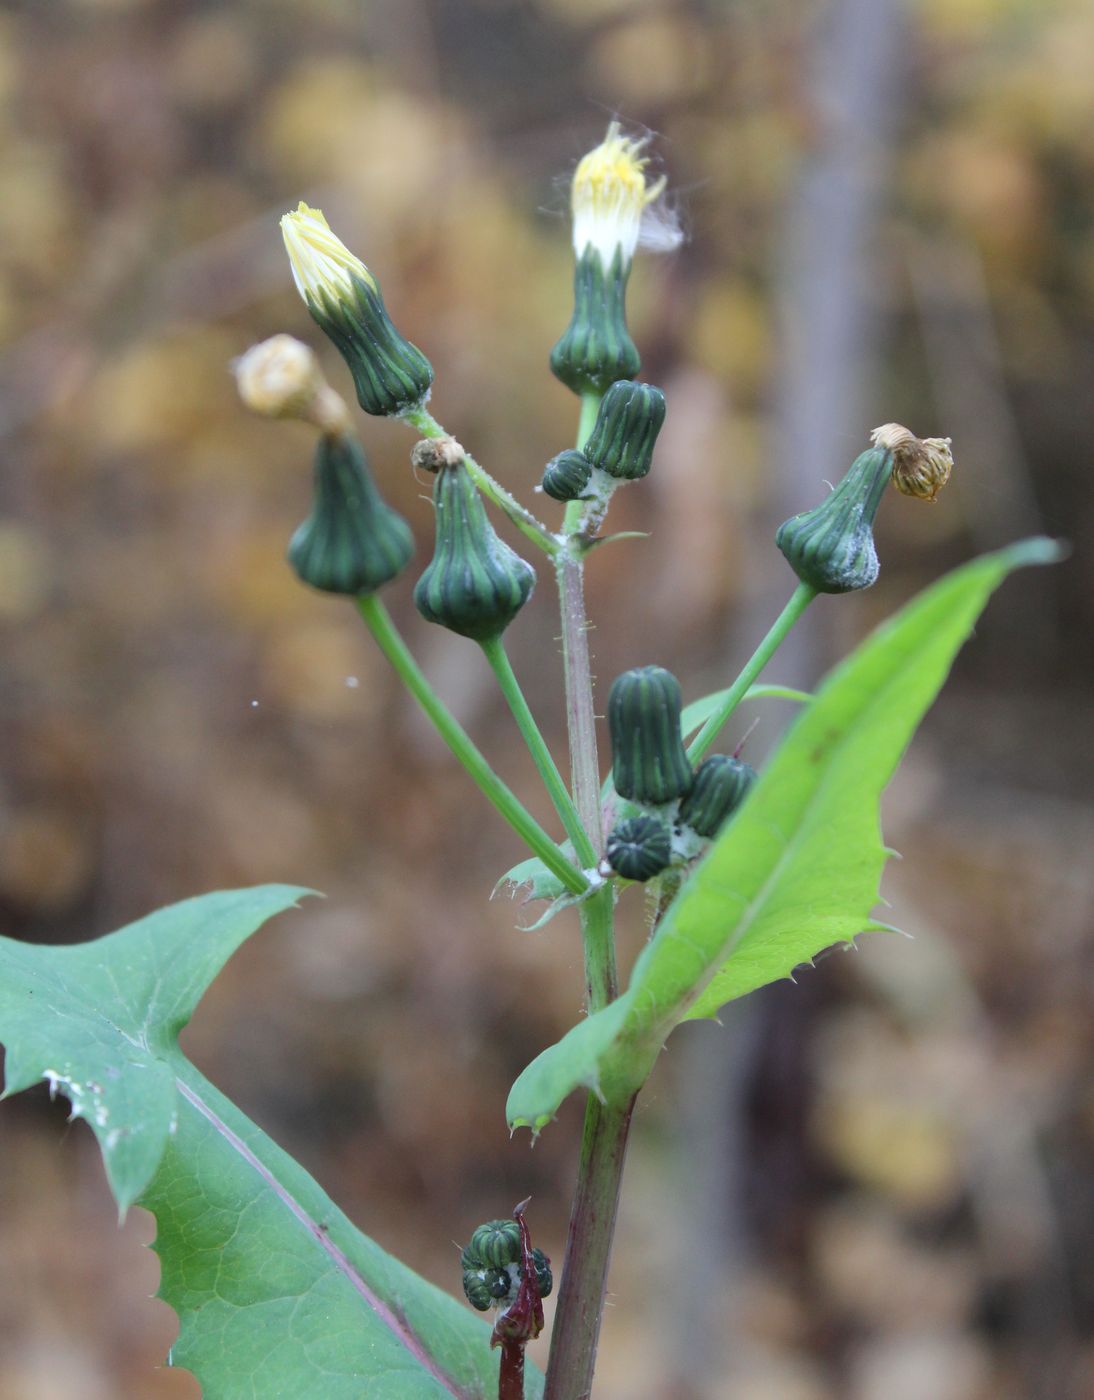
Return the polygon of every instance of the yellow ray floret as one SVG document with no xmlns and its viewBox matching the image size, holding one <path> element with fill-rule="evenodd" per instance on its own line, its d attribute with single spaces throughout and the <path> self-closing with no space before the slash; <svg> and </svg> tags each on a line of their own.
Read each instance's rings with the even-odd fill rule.
<svg viewBox="0 0 1094 1400">
<path fill-rule="evenodd" d="M 281 228 L 296 286 L 305 300 L 321 301 L 321 292 L 336 301 L 344 299 L 353 292 L 352 278 L 354 273 L 375 291 L 377 283 L 364 263 L 352 253 L 331 230 L 322 212 L 311 208 L 301 201 L 296 210 L 285 214 L 281 220 Z"/>
<path fill-rule="evenodd" d="M 572 205 L 574 246 L 579 258 L 589 245 L 596 249 L 605 265 L 609 265 L 617 248 L 621 249 L 624 262 L 629 264 L 637 244 L 644 211 L 665 190 L 664 176 L 650 183 L 647 179 L 648 158 L 642 154 L 647 138 L 633 138 L 623 134 L 619 122 L 612 121 L 603 141 L 579 161 L 572 184 Z"/>
</svg>

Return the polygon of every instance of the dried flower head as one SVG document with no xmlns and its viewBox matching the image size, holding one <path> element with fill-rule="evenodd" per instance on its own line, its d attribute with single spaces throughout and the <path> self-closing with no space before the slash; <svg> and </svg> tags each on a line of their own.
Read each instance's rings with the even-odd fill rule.
<svg viewBox="0 0 1094 1400">
<path fill-rule="evenodd" d="M 253 346 L 233 364 L 240 399 L 252 411 L 262 416 L 293 419 L 309 422 L 328 434 L 344 432 L 349 424 L 348 410 L 344 401 L 325 381 L 314 352 L 305 344 L 286 334 L 280 334 Z"/>
<path fill-rule="evenodd" d="M 640 241 L 665 250 L 678 246 L 683 238 L 676 219 L 658 203 L 666 186 L 664 176 L 651 181 L 647 177 L 648 157 L 642 153 L 649 136 L 636 138 L 623 134 L 620 123 L 612 120 L 603 141 L 584 156 L 577 166 L 572 183 L 573 244 L 578 259 L 591 245 L 607 270 L 618 248 L 624 265 L 628 266 Z"/>
<path fill-rule="evenodd" d="M 901 424 L 889 423 L 876 428 L 871 435 L 872 445 L 891 451 L 893 460 L 892 477 L 894 485 L 904 494 L 934 502 L 939 492 L 949 479 L 953 465 L 950 438 L 919 439 Z"/>
<path fill-rule="evenodd" d="M 281 228 L 295 283 L 304 300 L 322 304 L 324 295 L 335 304 L 353 295 L 353 278 L 359 276 L 371 289 L 376 290 L 375 280 L 364 263 L 353 254 L 330 229 L 321 210 L 311 209 L 302 200 L 296 210 L 285 214 L 281 220 Z"/>
</svg>

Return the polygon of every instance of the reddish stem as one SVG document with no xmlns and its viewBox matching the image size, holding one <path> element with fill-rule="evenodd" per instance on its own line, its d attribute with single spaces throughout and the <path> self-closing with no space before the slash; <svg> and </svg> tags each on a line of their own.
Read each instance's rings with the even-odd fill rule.
<svg viewBox="0 0 1094 1400">
<path fill-rule="evenodd" d="M 490 1346 L 501 1346 L 498 1400 L 524 1400 L 524 1349 L 527 1341 L 538 1337 L 544 1325 L 544 1314 L 536 1276 L 529 1231 L 524 1215 L 527 1199 L 514 1208 L 513 1217 L 518 1225 L 521 1243 L 520 1278 L 516 1299 L 496 1318 Z"/>
<path fill-rule="evenodd" d="M 524 1342 L 516 1339 L 502 1340 L 499 1379 L 498 1400 L 524 1400 Z"/>
</svg>

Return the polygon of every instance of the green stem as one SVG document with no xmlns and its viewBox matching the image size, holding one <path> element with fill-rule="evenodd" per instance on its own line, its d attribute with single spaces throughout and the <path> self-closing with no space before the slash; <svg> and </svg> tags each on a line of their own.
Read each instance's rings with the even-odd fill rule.
<svg viewBox="0 0 1094 1400">
<path fill-rule="evenodd" d="M 811 601 L 816 597 L 816 590 L 804 583 L 800 584 L 734 683 L 726 692 L 722 702 L 706 721 L 686 751 L 690 760 L 695 764 L 704 756 L 747 691 Z"/>
<path fill-rule="evenodd" d="M 535 721 L 512 667 L 501 636 L 481 643 L 482 649 L 491 667 L 568 836 L 583 867 L 595 866 L 598 857 L 582 825 L 565 783 Z"/>
<path fill-rule="evenodd" d="M 573 894 L 583 894 L 589 887 L 589 882 L 495 773 L 484 756 L 437 695 L 410 653 L 383 603 L 375 593 L 357 598 L 358 609 L 387 658 L 455 756 L 490 801 L 528 846 Z"/>
<path fill-rule="evenodd" d="M 597 417 L 602 396 L 593 392 L 582 396 L 581 407 L 576 445 L 579 450 L 583 448 L 591 433 Z"/>
<path fill-rule="evenodd" d="M 470 455 L 465 453 L 464 460 L 467 470 L 481 491 L 498 506 L 527 538 L 550 556 L 556 555 L 560 548 L 558 539 L 533 513 L 528 510 Z M 402 415 L 403 419 L 426 438 L 437 438 L 450 436 L 439 422 L 422 406 Z"/>
<path fill-rule="evenodd" d="M 608 1108 L 592 1092 L 587 1099 L 582 1147 L 548 1365 L 545 1400 L 586 1400 L 591 1388 L 633 1100 L 622 1109 Z M 575 801 L 582 820 L 600 850 L 602 831 L 594 707 L 583 583 L 583 546 L 578 536 L 583 518 L 582 502 L 572 502 L 566 511 L 562 550 L 556 560 L 560 600 L 568 720 Z M 609 883 L 579 905 L 584 950 L 587 1005 L 591 1015 L 618 996 L 614 935 L 614 891 Z M 584 395 L 577 444 L 582 447 L 594 422 L 600 398 Z"/>
</svg>

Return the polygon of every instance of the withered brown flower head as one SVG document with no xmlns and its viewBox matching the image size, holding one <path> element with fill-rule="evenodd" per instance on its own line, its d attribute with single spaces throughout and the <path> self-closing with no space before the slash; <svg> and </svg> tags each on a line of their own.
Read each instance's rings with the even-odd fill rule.
<svg viewBox="0 0 1094 1400">
<path fill-rule="evenodd" d="M 872 444 L 890 451 L 893 457 L 892 482 L 903 494 L 934 502 L 939 492 L 949 479 L 953 465 L 950 438 L 919 439 L 904 426 L 894 423 L 888 423 L 874 429 L 871 435 Z"/>
</svg>

